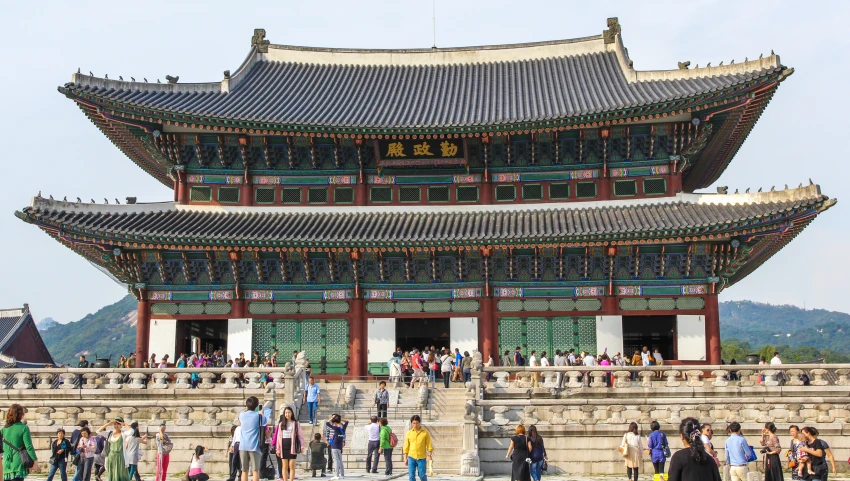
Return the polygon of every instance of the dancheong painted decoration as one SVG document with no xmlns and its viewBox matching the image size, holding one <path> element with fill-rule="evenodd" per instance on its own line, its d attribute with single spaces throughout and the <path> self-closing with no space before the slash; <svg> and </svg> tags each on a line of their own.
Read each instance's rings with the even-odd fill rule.
<svg viewBox="0 0 850 481">
<path fill-rule="evenodd" d="M 566 349 L 631 353 L 644 345 L 659 349 L 670 363 L 720 363 L 717 294 L 752 272 L 836 202 L 811 184 L 777 191 L 693 193 L 712 184 L 723 173 L 780 85 L 793 72 L 774 55 L 722 66 L 654 71 L 636 71 L 622 43 L 619 22 L 612 18 L 603 34 L 571 40 L 481 47 L 392 51 L 306 48 L 271 44 L 257 29 L 245 63 L 213 83 L 129 82 L 76 74 L 58 89 L 139 167 L 174 190 L 173 202 L 98 205 L 37 198 L 16 214 L 120 280 L 139 300 L 137 360 L 152 352 L 169 355 L 222 348 L 230 354 L 306 350 L 318 375 L 381 375 L 392 350 L 434 345 L 494 355 L 516 348 L 543 351 Z"/>
</svg>

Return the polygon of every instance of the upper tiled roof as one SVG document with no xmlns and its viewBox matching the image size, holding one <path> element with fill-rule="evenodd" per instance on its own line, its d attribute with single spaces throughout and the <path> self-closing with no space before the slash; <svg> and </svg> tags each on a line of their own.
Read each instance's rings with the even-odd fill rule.
<svg viewBox="0 0 850 481">
<path fill-rule="evenodd" d="M 245 62 L 232 76 L 219 82 L 203 84 L 159 84 L 110 80 L 74 73 L 72 81 L 61 90 L 68 94 L 92 94 L 102 99 L 179 114 L 281 124 L 349 128 L 432 128 L 493 125 L 560 119 L 667 102 L 720 90 L 785 69 L 775 55 L 752 61 L 717 67 L 648 72 L 634 71 L 618 34 L 612 41 L 601 35 L 566 41 L 454 49 L 390 50 L 317 49 L 272 45 L 255 45 Z"/>
<path fill-rule="evenodd" d="M 0 310 L 0 352 L 3 352 L 18 333 L 22 326 L 26 323 L 28 319 L 32 319 L 28 309 L 12 309 L 8 310 Z"/>
<path fill-rule="evenodd" d="M 728 195 L 684 194 L 668 198 L 583 203 L 566 207 L 562 204 L 425 207 L 336 207 L 332 210 L 318 208 L 204 207 L 171 203 L 126 205 L 100 205 L 68 203 L 38 198 L 18 215 L 26 221 L 104 237 L 115 241 L 130 240 L 208 244 L 276 243 L 280 245 L 348 245 L 352 246 L 489 242 L 495 243 L 539 239 L 569 239 L 607 235 L 615 238 L 662 232 L 666 234 L 692 229 L 702 232 L 723 230 L 733 223 L 748 220 L 754 221 L 778 214 L 790 215 L 814 207 L 828 208 L 835 201 L 821 195 L 818 186 L 814 186 L 769 193 Z"/>
</svg>

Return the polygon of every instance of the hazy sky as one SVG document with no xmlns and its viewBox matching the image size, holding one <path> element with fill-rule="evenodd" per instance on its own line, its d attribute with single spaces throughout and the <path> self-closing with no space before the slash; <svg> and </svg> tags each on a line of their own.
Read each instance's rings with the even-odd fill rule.
<svg viewBox="0 0 850 481">
<path fill-rule="evenodd" d="M 2 248 L 0 309 L 29 303 L 37 319 L 50 316 L 61 322 L 74 320 L 122 297 L 126 291 L 79 257 L 34 227 L 13 217 L 40 190 L 47 196 L 102 200 L 137 196 L 140 202 L 170 200 L 173 192 L 144 173 L 88 121 L 75 104 L 56 91 L 78 68 L 102 75 L 155 79 L 178 74 L 181 82 L 220 81 L 223 70 L 235 70 L 247 55 L 254 28 L 265 28 L 271 43 L 326 47 L 379 48 L 418 48 L 432 45 L 431 1 L 202 1 L 78 2 L 7 2 L 0 37 L 4 69 L 0 99 L 4 188 L 0 189 Z M 637 70 L 675 69 L 677 61 L 690 60 L 693 65 L 756 58 L 773 50 L 796 72 L 785 81 L 718 184 L 735 189 L 794 186 L 811 178 L 840 202 L 756 272 L 721 295 L 721 300 L 747 299 L 850 311 L 850 301 L 843 285 L 850 269 L 847 241 L 850 236 L 850 207 L 844 204 L 850 170 L 847 158 L 832 159 L 846 149 L 850 128 L 841 116 L 850 110 L 846 86 L 849 75 L 847 21 L 850 16 L 850 2 L 750 1 L 741 2 L 677 1 L 586 2 L 502 1 L 473 2 L 437 0 L 437 46 L 448 47 L 542 41 L 600 34 L 609 16 L 619 16 L 625 44 Z"/>
</svg>

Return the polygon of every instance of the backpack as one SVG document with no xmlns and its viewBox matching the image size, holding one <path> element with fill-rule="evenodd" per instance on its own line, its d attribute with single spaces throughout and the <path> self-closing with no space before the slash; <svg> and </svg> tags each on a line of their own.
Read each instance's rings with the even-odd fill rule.
<svg viewBox="0 0 850 481">
<path fill-rule="evenodd" d="M 392 448 L 396 447 L 398 443 L 398 439 L 395 433 L 391 431 L 389 431 L 389 444 Z"/>
<path fill-rule="evenodd" d="M 524 357 L 521 353 L 517 353 L 517 358 L 516 365 L 522 367 L 520 366 L 525 366 L 525 362 L 526 362 Z"/>
</svg>

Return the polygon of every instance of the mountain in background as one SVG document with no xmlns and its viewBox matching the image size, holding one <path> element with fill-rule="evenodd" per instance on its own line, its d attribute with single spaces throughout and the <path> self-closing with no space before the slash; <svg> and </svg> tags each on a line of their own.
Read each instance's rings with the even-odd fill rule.
<svg viewBox="0 0 850 481">
<path fill-rule="evenodd" d="M 41 333 L 43 339 L 55 361 L 60 364 L 76 365 L 79 355 L 86 355 L 89 361 L 94 361 L 94 357 L 112 357 L 112 362 L 117 362 L 121 354 L 127 354 L 135 350 L 137 310 L 138 303 L 132 296 L 128 295 L 119 301 L 102 308 L 93 314 L 89 314 L 78 321 L 55 325 Z"/>
<path fill-rule="evenodd" d="M 779 350 L 784 362 L 801 362 L 824 358 L 829 362 L 850 362 L 850 314 L 817 309 L 807 310 L 788 305 L 773 305 L 748 301 L 721 302 L 719 308 L 724 361 L 741 360 L 748 354 L 765 352 L 770 358 L 774 350 Z M 127 354 L 135 350 L 137 301 L 129 295 L 123 299 L 77 321 L 66 324 L 59 324 L 48 317 L 39 323 L 43 339 L 57 363 L 75 364 L 79 355 L 106 357 L 111 355 L 114 362 L 122 354 Z"/>
<path fill-rule="evenodd" d="M 35 323 L 39 331 L 43 332 L 59 324 L 59 323 L 49 316 Z"/>
</svg>

